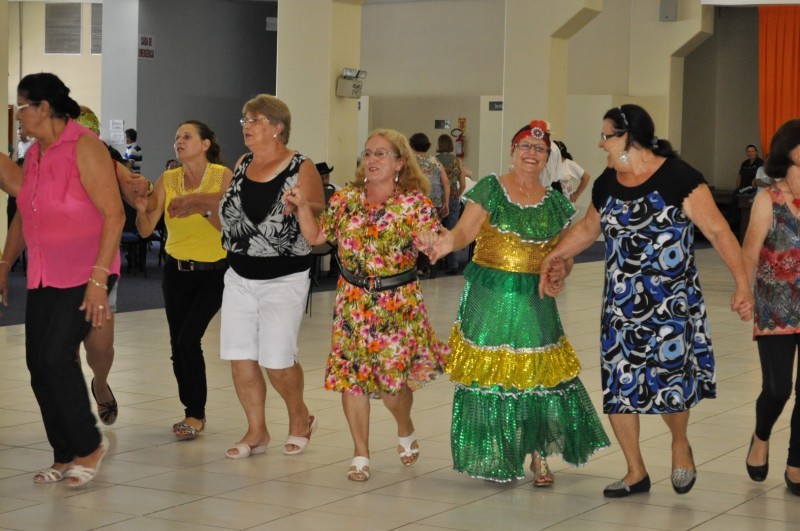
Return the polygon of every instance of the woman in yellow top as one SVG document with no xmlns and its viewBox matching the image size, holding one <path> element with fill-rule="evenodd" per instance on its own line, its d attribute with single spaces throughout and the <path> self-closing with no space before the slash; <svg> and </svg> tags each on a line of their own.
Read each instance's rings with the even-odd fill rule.
<svg viewBox="0 0 800 531">
<path fill-rule="evenodd" d="M 227 266 L 226 253 L 221 244 L 220 220 L 218 213 L 221 195 L 231 182 L 232 172 L 221 164 L 220 149 L 213 132 L 202 122 L 191 120 L 180 124 L 175 137 L 175 152 L 182 165 L 161 175 L 150 197 L 137 200 L 137 229 L 142 237 L 149 237 L 163 212 L 168 235 L 166 243 L 167 260 L 165 265 L 162 288 L 170 335 L 173 369 L 178 384 L 180 400 L 185 407 L 185 419 L 173 425 L 173 431 L 178 439 L 193 439 L 204 429 L 207 392 L 205 368 L 201 340 L 210 321 L 220 309 L 224 284 L 223 279 Z"/>
</svg>

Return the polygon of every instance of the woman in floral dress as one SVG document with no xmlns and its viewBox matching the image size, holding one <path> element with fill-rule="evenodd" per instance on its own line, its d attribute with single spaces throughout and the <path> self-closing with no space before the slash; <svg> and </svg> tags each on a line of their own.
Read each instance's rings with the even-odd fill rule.
<svg viewBox="0 0 800 531">
<path fill-rule="evenodd" d="M 544 457 L 559 453 L 567 463 L 585 464 L 593 452 L 610 444 L 587 393 L 578 376 L 581 364 L 565 336 L 554 298 L 536 296 L 541 259 L 554 247 L 575 211 L 564 195 L 542 185 L 539 177 L 546 167 L 552 171 L 561 167 L 558 151 L 552 149 L 547 122 L 537 119 L 519 130 L 512 140 L 512 168 L 507 174 L 487 176 L 465 195 L 468 204 L 454 229 L 431 241 L 433 261 L 476 241 L 475 255 L 464 271 L 466 285 L 450 340 L 452 354 L 446 369 L 455 384 L 451 438 L 454 470 L 501 483 L 524 477 L 524 464 L 529 453 L 535 486 L 549 486 L 555 482 Z M 563 267 L 572 267 L 569 259 Z"/>
<path fill-rule="evenodd" d="M 334 195 L 320 219 L 316 221 L 302 189 L 294 188 L 285 194 L 286 202 L 295 206 L 303 235 L 313 245 L 329 241 L 337 243 L 341 272 L 337 286 L 331 352 L 327 362 L 325 388 L 343 393 L 342 403 L 355 446 L 354 455 L 347 477 L 355 482 L 369 479 L 369 398 L 381 398 L 397 422 L 400 460 L 405 465 L 412 465 L 418 458 L 419 450 L 410 413 L 413 401 L 412 392 L 440 374 L 449 347 L 437 340 L 429 322 L 417 279 L 415 238 L 420 234 L 437 231 L 440 225 L 434 206 L 426 196 L 428 181 L 421 173 L 407 139 L 397 131 L 383 129 L 372 132 L 367 141 L 354 183 Z"/>
</svg>

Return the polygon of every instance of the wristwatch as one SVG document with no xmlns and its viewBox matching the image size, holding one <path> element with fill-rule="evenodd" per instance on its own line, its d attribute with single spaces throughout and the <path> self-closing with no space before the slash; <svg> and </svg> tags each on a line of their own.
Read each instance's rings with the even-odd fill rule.
<svg viewBox="0 0 800 531">
<path fill-rule="evenodd" d="M 210 218 L 212 215 L 213 214 L 211 210 L 207 210 L 203 213 L 203 217 L 206 218 Z"/>
</svg>

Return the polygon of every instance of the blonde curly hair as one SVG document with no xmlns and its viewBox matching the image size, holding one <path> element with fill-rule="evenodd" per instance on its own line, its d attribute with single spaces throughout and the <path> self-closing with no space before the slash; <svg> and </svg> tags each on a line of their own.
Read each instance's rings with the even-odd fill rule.
<svg viewBox="0 0 800 531">
<path fill-rule="evenodd" d="M 403 161 L 403 165 L 398 174 L 397 185 L 402 191 L 419 191 L 427 195 L 430 189 L 430 183 L 428 179 L 422 172 L 417 162 L 416 156 L 405 135 L 395 130 L 389 129 L 375 129 L 368 135 L 367 142 L 376 136 L 380 136 L 389 142 L 393 147 L 399 158 Z M 365 169 L 362 160 L 359 164 L 353 184 L 358 187 L 364 187 L 366 183 Z"/>
</svg>

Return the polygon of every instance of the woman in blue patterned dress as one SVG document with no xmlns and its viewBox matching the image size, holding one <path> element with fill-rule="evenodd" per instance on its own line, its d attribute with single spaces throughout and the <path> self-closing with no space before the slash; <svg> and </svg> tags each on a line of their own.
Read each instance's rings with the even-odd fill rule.
<svg viewBox="0 0 800 531">
<path fill-rule="evenodd" d="M 604 489 L 605 497 L 622 497 L 650 490 L 650 481 L 639 447 L 639 414 L 660 414 L 672 433 L 672 485 L 677 494 L 687 493 L 693 486 L 697 475 L 687 434 L 689 410 L 702 399 L 716 397 L 715 367 L 706 313 L 694 258 L 694 234 L 696 225 L 716 249 L 737 283 L 730 306 L 744 321 L 752 315 L 753 296 L 750 291 L 738 242 L 717 207 L 702 175 L 677 157 L 669 142 L 656 138 L 652 119 L 642 107 L 630 104 L 608 110 L 604 117 L 599 146 L 608 153 L 608 167 L 593 185 L 591 208 L 542 263 L 540 292 L 554 294 L 561 290 L 563 274 L 546 274 L 561 260 L 567 260 L 591 245 L 602 231 L 605 241 L 606 274 L 601 330 L 603 405 L 627 462 L 627 475 Z"/>
</svg>

